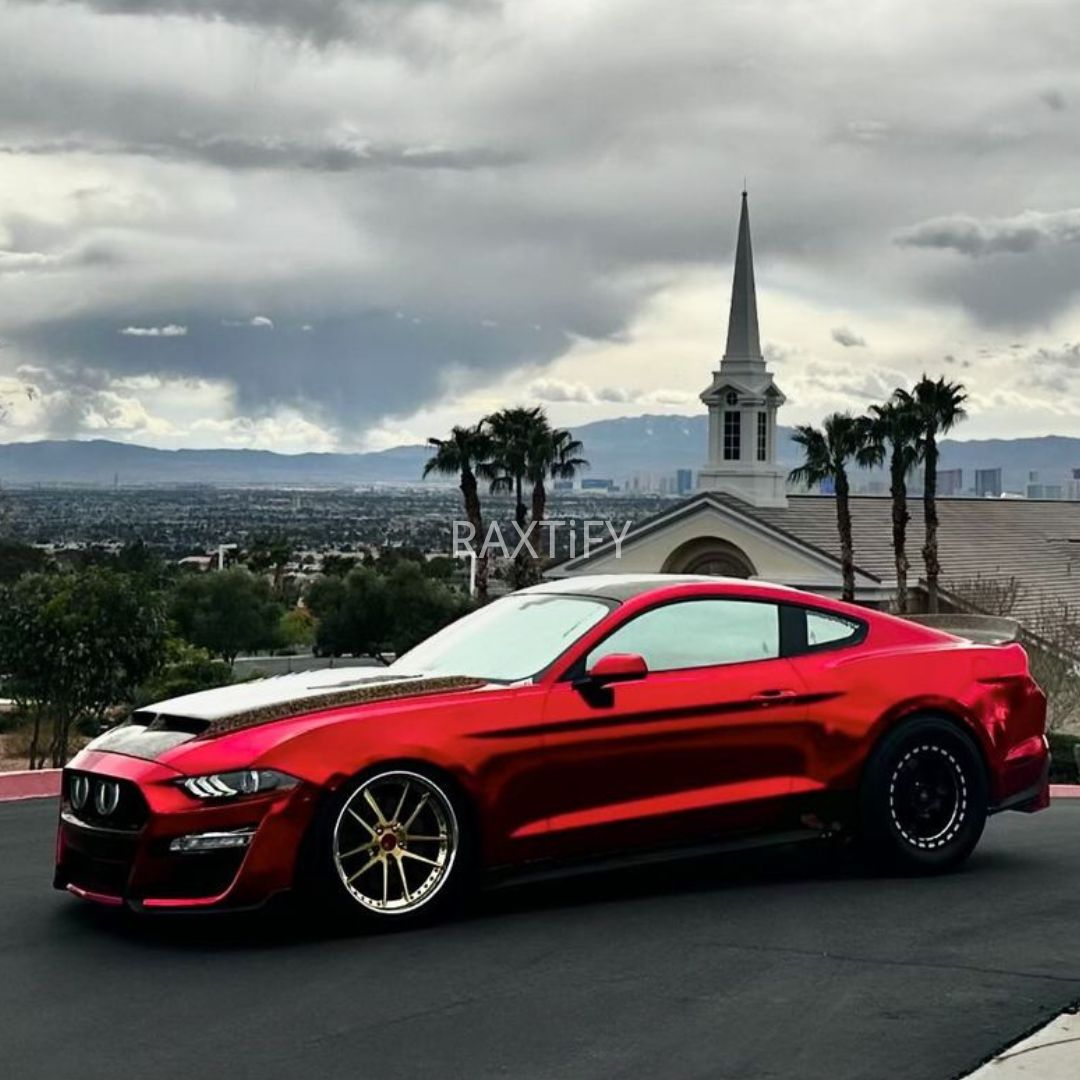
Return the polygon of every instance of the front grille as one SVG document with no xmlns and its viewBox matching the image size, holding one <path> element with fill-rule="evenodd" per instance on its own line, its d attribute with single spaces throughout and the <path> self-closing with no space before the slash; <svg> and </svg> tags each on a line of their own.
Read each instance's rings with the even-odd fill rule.
<svg viewBox="0 0 1080 1080">
<path fill-rule="evenodd" d="M 137 785 L 127 780 L 67 769 L 64 774 L 63 799 L 64 808 L 82 822 L 94 827 L 135 832 L 144 825 L 148 816 L 148 806 Z"/>
</svg>

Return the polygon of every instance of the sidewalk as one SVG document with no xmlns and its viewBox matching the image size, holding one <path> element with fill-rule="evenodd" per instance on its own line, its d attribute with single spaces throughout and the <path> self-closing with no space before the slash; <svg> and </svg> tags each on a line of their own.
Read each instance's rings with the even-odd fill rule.
<svg viewBox="0 0 1080 1080">
<path fill-rule="evenodd" d="M 1003 1051 L 969 1076 L 966 1080 L 1076 1080 L 1080 1075 L 1080 1017 L 1074 1012 L 1065 1012 L 1038 1031 Z"/>
</svg>

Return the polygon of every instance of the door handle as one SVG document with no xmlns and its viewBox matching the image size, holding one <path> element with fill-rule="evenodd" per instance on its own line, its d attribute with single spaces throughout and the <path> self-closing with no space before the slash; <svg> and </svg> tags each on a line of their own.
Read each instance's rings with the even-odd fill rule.
<svg viewBox="0 0 1080 1080">
<path fill-rule="evenodd" d="M 751 700 L 761 702 L 767 702 L 785 699 L 795 697 L 797 692 L 793 689 L 783 688 L 761 690 L 751 696 Z"/>
</svg>

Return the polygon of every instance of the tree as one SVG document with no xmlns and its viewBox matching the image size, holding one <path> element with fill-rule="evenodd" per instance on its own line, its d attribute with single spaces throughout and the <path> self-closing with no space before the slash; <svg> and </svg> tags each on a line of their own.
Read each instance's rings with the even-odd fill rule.
<svg viewBox="0 0 1080 1080">
<path fill-rule="evenodd" d="M 924 374 L 907 398 L 917 415 L 919 430 L 918 448 L 925 470 L 923 500 L 924 504 L 925 536 L 923 551 L 927 585 L 928 611 L 935 614 L 938 610 L 938 594 L 941 569 L 938 552 L 937 479 L 938 452 L 937 437 L 948 432 L 967 416 L 963 404 L 967 397 L 963 384 L 948 382 L 943 376 L 934 381 Z"/>
<path fill-rule="evenodd" d="M 315 628 L 314 619 L 310 611 L 304 607 L 293 607 L 282 614 L 279 621 L 278 636 L 281 645 L 285 647 L 308 647 L 313 644 L 315 636 Z"/>
<path fill-rule="evenodd" d="M 825 418 L 822 430 L 805 424 L 796 427 L 792 436 L 793 441 L 803 448 L 804 463 L 790 473 L 789 480 L 811 486 L 831 481 L 834 486 L 837 523 L 840 542 L 842 579 L 842 598 L 850 602 L 854 600 L 854 552 L 849 500 L 850 491 L 847 470 L 848 463 L 856 458 L 869 441 L 867 418 L 854 418 L 848 413 L 835 413 Z"/>
<path fill-rule="evenodd" d="M 584 448 L 582 442 L 574 438 L 571 432 L 564 429 L 550 429 L 545 425 L 536 427 L 530 444 L 527 465 L 527 478 L 533 484 L 532 492 L 531 521 L 537 525 L 545 519 L 547 494 L 545 483 L 546 478 L 571 480 L 582 470 L 588 468 L 589 462 L 580 455 Z"/>
<path fill-rule="evenodd" d="M 468 611 L 471 605 L 461 593 L 426 575 L 422 567 L 415 563 L 401 562 L 385 580 L 385 593 L 390 614 L 389 643 L 392 650 L 400 655 Z"/>
<path fill-rule="evenodd" d="M 381 656 L 388 649 L 391 636 L 391 617 L 384 577 L 374 569 L 364 567 L 352 570 L 345 578 L 324 576 L 311 583 L 306 596 L 307 606 L 317 620 L 315 636 L 315 648 L 319 655 Z"/>
<path fill-rule="evenodd" d="M 62 766 L 67 760 L 71 729 L 77 723 L 97 730 L 111 709 L 131 700 L 136 690 L 159 666 L 167 628 L 162 594 L 144 589 L 136 579 L 106 569 L 94 568 L 64 573 L 28 575 L 3 590 L 0 600 L 0 685 L 32 722 L 29 767 Z"/>
<path fill-rule="evenodd" d="M 358 561 L 356 556 L 333 553 L 322 558 L 321 573 L 325 575 L 344 577 L 356 566 Z"/>
<path fill-rule="evenodd" d="M 533 408 L 519 407 L 505 409 L 488 417 L 486 421 L 492 436 L 493 447 L 491 460 L 482 472 L 490 482 L 491 492 L 511 492 L 515 500 L 514 520 L 521 536 L 525 536 L 528 528 L 528 509 L 524 500 L 526 482 L 533 482 L 534 509 L 537 497 L 536 478 L 541 474 L 547 475 L 543 463 L 550 450 L 551 429 L 543 409 L 538 406 Z M 538 568 L 530 558 L 527 546 L 521 544 L 510 573 L 510 581 L 515 589 L 535 583 Z M 540 502 L 546 498 L 541 480 Z"/>
<path fill-rule="evenodd" d="M 447 439 L 429 438 L 427 443 L 436 450 L 426 463 L 422 474 L 426 477 L 431 474 L 458 476 L 466 517 L 473 530 L 473 541 L 478 550 L 484 540 L 484 527 L 477 476 L 487 465 L 492 451 L 492 439 L 482 422 L 474 427 L 455 426 Z M 488 596 L 488 570 L 487 555 L 477 555 L 475 579 L 477 598 L 480 603 L 486 603 Z"/>
<path fill-rule="evenodd" d="M 312 583 L 306 597 L 307 606 L 316 618 L 316 649 L 322 655 L 372 656 L 383 659 L 385 653 L 402 653 L 469 610 L 469 601 L 459 592 L 428 576 L 419 563 L 403 558 L 384 574 L 370 568 L 356 569 L 346 579 L 323 577 Z"/>
<path fill-rule="evenodd" d="M 880 465 L 888 452 L 892 511 L 892 537 L 897 580 L 896 607 L 898 613 L 906 614 L 908 610 L 908 593 L 907 578 L 909 563 L 906 553 L 906 536 L 910 515 L 907 503 L 906 478 L 919 460 L 919 438 L 920 428 L 918 414 L 911 397 L 904 390 L 897 390 L 887 404 L 870 406 L 871 415 L 866 429 L 867 439 L 857 457 L 860 465 L 869 466 Z"/>
<path fill-rule="evenodd" d="M 274 595 L 281 596 L 282 584 L 285 569 L 293 557 L 294 549 L 288 538 L 280 533 L 257 537 L 252 543 L 246 555 L 247 566 L 254 574 L 271 574 Z"/>
<path fill-rule="evenodd" d="M 515 521 L 523 533 L 527 524 L 527 509 L 524 499 L 524 487 L 529 471 L 530 449 L 545 432 L 551 433 L 543 408 L 538 407 L 515 407 L 502 410 L 487 417 L 486 424 L 492 440 L 491 457 L 482 470 L 482 475 L 489 480 L 491 491 L 513 493 L 515 500 Z"/>
<path fill-rule="evenodd" d="M 187 694 L 227 685 L 233 682 L 232 668 L 222 660 L 213 658 L 207 650 L 192 645 L 177 637 L 170 637 L 165 640 L 161 668 L 140 686 L 134 696 L 134 705 L 140 707 Z"/>
<path fill-rule="evenodd" d="M 185 577 L 178 584 L 172 596 L 169 613 L 182 637 L 194 645 L 201 646 L 231 665 L 240 652 L 271 648 L 278 644 L 278 625 L 283 609 L 271 594 L 269 582 L 241 568 Z"/>
<path fill-rule="evenodd" d="M 13 540 L 0 540 L 0 583 L 12 583 L 27 573 L 42 572 L 48 568 L 50 560 L 46 552 L 39 548 Z"/>
</svg>

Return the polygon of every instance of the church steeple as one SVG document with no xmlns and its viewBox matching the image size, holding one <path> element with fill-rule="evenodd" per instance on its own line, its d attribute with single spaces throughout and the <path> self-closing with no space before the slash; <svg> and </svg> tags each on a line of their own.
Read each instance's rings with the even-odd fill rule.
<svg viewBox="0 0 1080 1080">
<path fill-rule="evenodd" d="M 750 232 L 747 192 L 743 189 L 737 242 L 726 350 L 724 360 L 762 360 L 759 335 L 752 248 Z"/>
<path fill-rule="evenodd" d="M 726 349 L 710 386 L 700 395 L 709 412 L 708 462 L 698 475 L 699 489 L 723 491 L 757 506 L 786 506 L 784 470 L 777 464 L 777 412 L 786 400 L 765 365 L 760 343 L 747 194 L 744 188 L 742 194 Z"/>
</svg>

